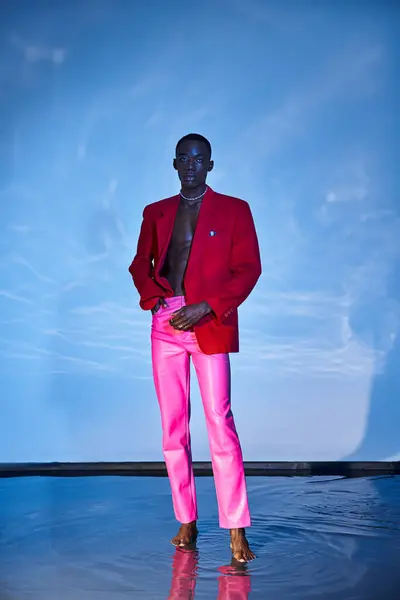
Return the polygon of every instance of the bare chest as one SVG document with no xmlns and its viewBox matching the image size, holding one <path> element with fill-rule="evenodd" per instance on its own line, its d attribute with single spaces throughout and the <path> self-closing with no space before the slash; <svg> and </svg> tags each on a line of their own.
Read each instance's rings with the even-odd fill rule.
<svg viewBox="0 0 400 600">
<path fill-rule="evenodd" d="M 171 242 L 172 245 L 179 246 L 190 246 L 191 242 L 192 242 L 198 219 L 200 204 L 192 207 L 184 206 L 180 206 L 178 209 L 175 220 Z"/>
</svg>

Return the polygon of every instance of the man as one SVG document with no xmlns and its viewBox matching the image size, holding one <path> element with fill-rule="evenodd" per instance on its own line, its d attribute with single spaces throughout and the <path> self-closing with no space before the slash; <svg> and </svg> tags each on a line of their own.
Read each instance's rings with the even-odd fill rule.
<svg viewBox="0 0 400 600">
<path fill-rule="evenodd" d="M 246 538 L 245 528 L 251 526 L 242 454 L 230 404 L 230 368 L 229 353 L 239 351 L 237 307 L 249 296 L 261 273 L 261 263 L 257 237 L 249 205 L 244 201 L 214 192 L 206 183 L 207 175 L 214 167 L 209 140 L 198 134 L 188 134 L 178 142 L 173 163 L 181 183 L 180 194 L 145 206 L 135 257 L 129 269 L 140 296 L 140 308 L 152 311 L 151 345 L 154 382 L 160 409 L 163 434 L 163 452 L 170 482 L 175 515 L 181 526 L 172 544 L 185 547 L 197 538 L 197 505 L 192 463 L 189 425 L 190 417 L 190 356 L 195 367 L 205 412 L 218 504 L 220 527 L 230 529 L 231 547 L 235 559 L 245 562 L 255 558 Z"/>
</svg>

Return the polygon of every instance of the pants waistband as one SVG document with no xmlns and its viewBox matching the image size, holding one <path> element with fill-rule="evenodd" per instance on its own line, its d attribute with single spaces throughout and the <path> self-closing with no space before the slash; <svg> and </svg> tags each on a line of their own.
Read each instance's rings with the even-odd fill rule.
<svg viewBox="0 0 400 600">
<path fill-rule="evenodd" d="M 173 296 L 171 297 L 166 297 L 165 300 L 168 306 L 175 305 L 183 306 L 186 304 L 186 300 L 184 296 Z"/>
</svg>

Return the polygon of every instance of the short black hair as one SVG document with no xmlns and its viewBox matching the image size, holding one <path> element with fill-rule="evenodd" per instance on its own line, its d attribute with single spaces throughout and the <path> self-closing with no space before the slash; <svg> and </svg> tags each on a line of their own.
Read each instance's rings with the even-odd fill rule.
<svg viewBox="0 0 400 600">
<path fill-rule="evenodd" d="M 200 134 L 194 133 L 190 133 L 184 136 L 177 142 L 175 152 L 177 155 L 178 148 L 181 143 L 187 140 L 191 140 L 203 142 L 207 147 L 209 151 L 209 155 L 211 159 L 212 149 L 209 140 Z"/>
</svg>

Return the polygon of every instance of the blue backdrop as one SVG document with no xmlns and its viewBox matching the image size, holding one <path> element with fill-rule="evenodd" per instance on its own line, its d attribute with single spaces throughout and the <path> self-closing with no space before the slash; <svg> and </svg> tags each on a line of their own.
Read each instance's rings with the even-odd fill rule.
<svg viewBox="0 0 400 600">
<path fill-rule="evenodd" d="M 149 343 L 150 315 L 139 310 L 137 295 L 127 270 L 134 254 L 143 206 L 180 190 L 172 162 L 176 140 L 194 130 L 212 141 L 215 167 L 208 182 L 215 190 L 245 198 L 252 207 L 260 240 L 264 272 L 255 291 L 240 311 L 241 354 L 233 356 L 233 406 L 246 460 L 400 459 L 400 345 L 399 330 L 400 246 L 399 189 L 394 177 L 400 127 L 395 110 L 396 64 L 399 57 L 398 26 L 399 10 L 394 2 L 271 2 L 259 0 L 206 0 L 197 4 L 174 0 L 147 3 L 121 0 L 71 1 L 5 1 L 0 27 L 0 386 L 1 394 L 0 461 L 105 460 L 162 460 L 160 418 L 152 382 Z M 192 430 L 194 458 L 200 460 L 210 457 L 201 404 L 194 379 Z"/>
</svg>

